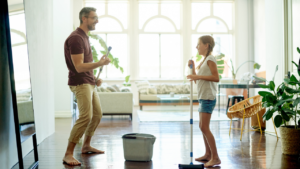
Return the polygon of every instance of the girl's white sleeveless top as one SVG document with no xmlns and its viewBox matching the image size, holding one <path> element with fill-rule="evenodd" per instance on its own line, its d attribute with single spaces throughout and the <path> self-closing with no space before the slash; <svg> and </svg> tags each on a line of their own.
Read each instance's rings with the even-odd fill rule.
<svg viewBox="0 0 300 169">
<path fill-rule="evenodd" d="M 198 100 L 200 99 L 209 100 L 213 100 L 216 98 L 217 86 L 217 82 L 208 81 L 204 80 L 198 80 L 196 81 L 198 93 Z M 215 57 L 211 55 L 208 55 L 203 64 L 201 66 L 197 73 L 197 75 L 204 76 L 211 76 L 212 74 L 212 73 L 208 65 L 207 66 L 207 61 L 209 61 L 209 60 L 214 62 L 217 64 Z"/>
</svg>

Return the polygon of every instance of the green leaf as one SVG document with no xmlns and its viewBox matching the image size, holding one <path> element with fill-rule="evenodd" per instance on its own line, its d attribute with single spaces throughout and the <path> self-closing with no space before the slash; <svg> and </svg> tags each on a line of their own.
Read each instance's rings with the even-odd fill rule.
<svg viewBox="0 0 300 169">
<path fill-rule="evenodd" d="M 266 97 L 263 97 L 262 102 L 266 102 Z"/>
<path fill-rule="evenodd" d="M 300 98 L 299 98 L 295 99 L 295 100 L 293 104 L 295 106 L 297 106 L 300 102 Z"/>
<path fill-rule="evenodd" d="M 300 90 L 296 90 L 289 87 L 286 87 L 285 91 L 290 94 L 293 94 L 300 93 Z"/>
<path fill-rule="evenodd" d="M 271 86 L 267 85 L 258 84 L 258 86 L 262 87 L 260 88 L 265 88 L 270 89 L 270 87 Z"/>
<path fill-rule="evenodd" d="M 274 91 L 275 87 L 275 83 L 272 81 L 270 81 L 269 85 L 271 90 Z"/>
<path fill-rule="evenodd" d="M 267 95 L 265 96 L 267 101 L 267 102 L 272 103 L 276 103 L 277 97 L 273 95 Z"/>
<path fill-rule="evenodd" d="M 224 60 L 218 60 L 217 63 L 217 65 L 221 65 L 224 64 Z"/>
<path fill-rule="evenodd" d="M 259 91 L 258 94 L 264 97 L 267 95 L 274 95 L 272 93 L 265 91 Z"/>
<path fill-rule="evenodd" d="M 288 115 L 295 115 L 297 113 L 294 111 L 289 109 L 283 108 L 285 109 L 281 109 Z"/>
<path fill-rule="evenodd" d="M 288 113 L 285 113 L 282 109 L 281 114 L 282 116 L 285 121 L 289 121 L 290 119 L 290 117 L 286 114 Z"/>
<path fill-rule="evenodd" d="M 266 112 L 263 116 L 263 117 L 266 121 L 270 119 L 273 115 L 274 111 L 273 111 L 269 109 L 267 112 L 266 110 Z"/>
<path fill-rule="evenodd" d="M 266 108 L 267 108 L 273 105 L 272 103 L 264 102 L 262 106 Z"/>
<path fill-rule="evenodd" d="M 223 74 L 224 70 L 219 70 L 218 68 L 218 73 L 221 74 Z"/>
<path fill-rule="evenodd" d="M 125 77 L 125 82 L 128 83 L 130 78 L 130 75 L 129 75 Z"/>
<path fill-rule="evenodd" d="M 300 55 L 300 50 L 298 46 L 297 49 L 297 50 Z"/>
<path fill-rule="evenodd" d="M 283 100 L 293 98 L 294 95 L 287 95 L 285 92 L 284 94 L 283 92 L 282 97 Z"/>
<path fill-rule="evenodd" d="M 280 115 L 276 115 L 274 119 L 275 126 L 278 128 L 278 126 L 279 128 L 282 123 L 282 117 Z"/>
<path fill-rule="evenodd" d="M 276 106 L 279 106 L 286 102 L 294 101 L 294 99 L 287 99 L 283 100 L 279 100 L 276 104 Z"/>
<path fill-rule="evenodd" d="M 119 67 L 120 71 L 123 73 L 124 72 L 123 67 Z"/>
<path fill-rule="evenodd" d="M 296 82 L 297 84 L 298 80 L 297 79 L 293 74 L 290 78 L 290 82 Z"/>
<path fill-rule="evenodd" d="M 260 65 L 257 63 L 256 63 L 253 65 L 254 69 L 258 69 L 256 70 L 260 69 L 261 65 Z"/>
<path fill-rule="evenodd" d="M 292 62 L 298 69 L 298 64 L 293 61 Z"/>
</svg>

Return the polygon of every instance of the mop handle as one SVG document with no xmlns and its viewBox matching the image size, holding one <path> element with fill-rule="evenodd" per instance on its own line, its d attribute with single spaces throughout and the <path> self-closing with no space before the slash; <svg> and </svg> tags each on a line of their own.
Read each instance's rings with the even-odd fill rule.
<svg viewBox="0 0 300 169">
<path fill-rule="evenodd" d="M 190 163 L 192 166 L 193 162 L 193 81 L 191 81 L 190 97 L 190 125 L 191 141 L 191 154 L 190 152 L 191 163 Z M 190 73 L 192 76 L 193 72 L 193 64 L 192 64 L 188 67 L 190 67 Z"/>
</svg>

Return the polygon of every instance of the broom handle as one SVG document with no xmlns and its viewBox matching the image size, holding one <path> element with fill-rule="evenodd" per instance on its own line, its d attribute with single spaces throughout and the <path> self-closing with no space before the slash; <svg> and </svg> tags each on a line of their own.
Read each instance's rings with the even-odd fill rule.
<svg viewBox="0 0 300 169">
<path fill-rule="evenodd" d="M 190 96 L 190 126 L 191 142 L 191 154 L 190 152 L 191 163 L 190 163 L 192 166 L 193 162 L 193 81 L 189 82 L 191 83 Z M 190 68 L 190 74 L 193 74 L 193 66 L 191 63 Z"/>
</svg>

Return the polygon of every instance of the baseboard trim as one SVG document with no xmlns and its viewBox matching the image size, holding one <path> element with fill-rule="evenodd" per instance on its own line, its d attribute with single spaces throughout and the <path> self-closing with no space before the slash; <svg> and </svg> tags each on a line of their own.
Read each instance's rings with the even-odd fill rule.
<svg viewBox="0 0 300 169">
<path fill-rule="evenodd" d="M 55 118 L 71 118 L 72 116 L 71 111 L 56 111 L 55 114 Z"/>
</svg>

